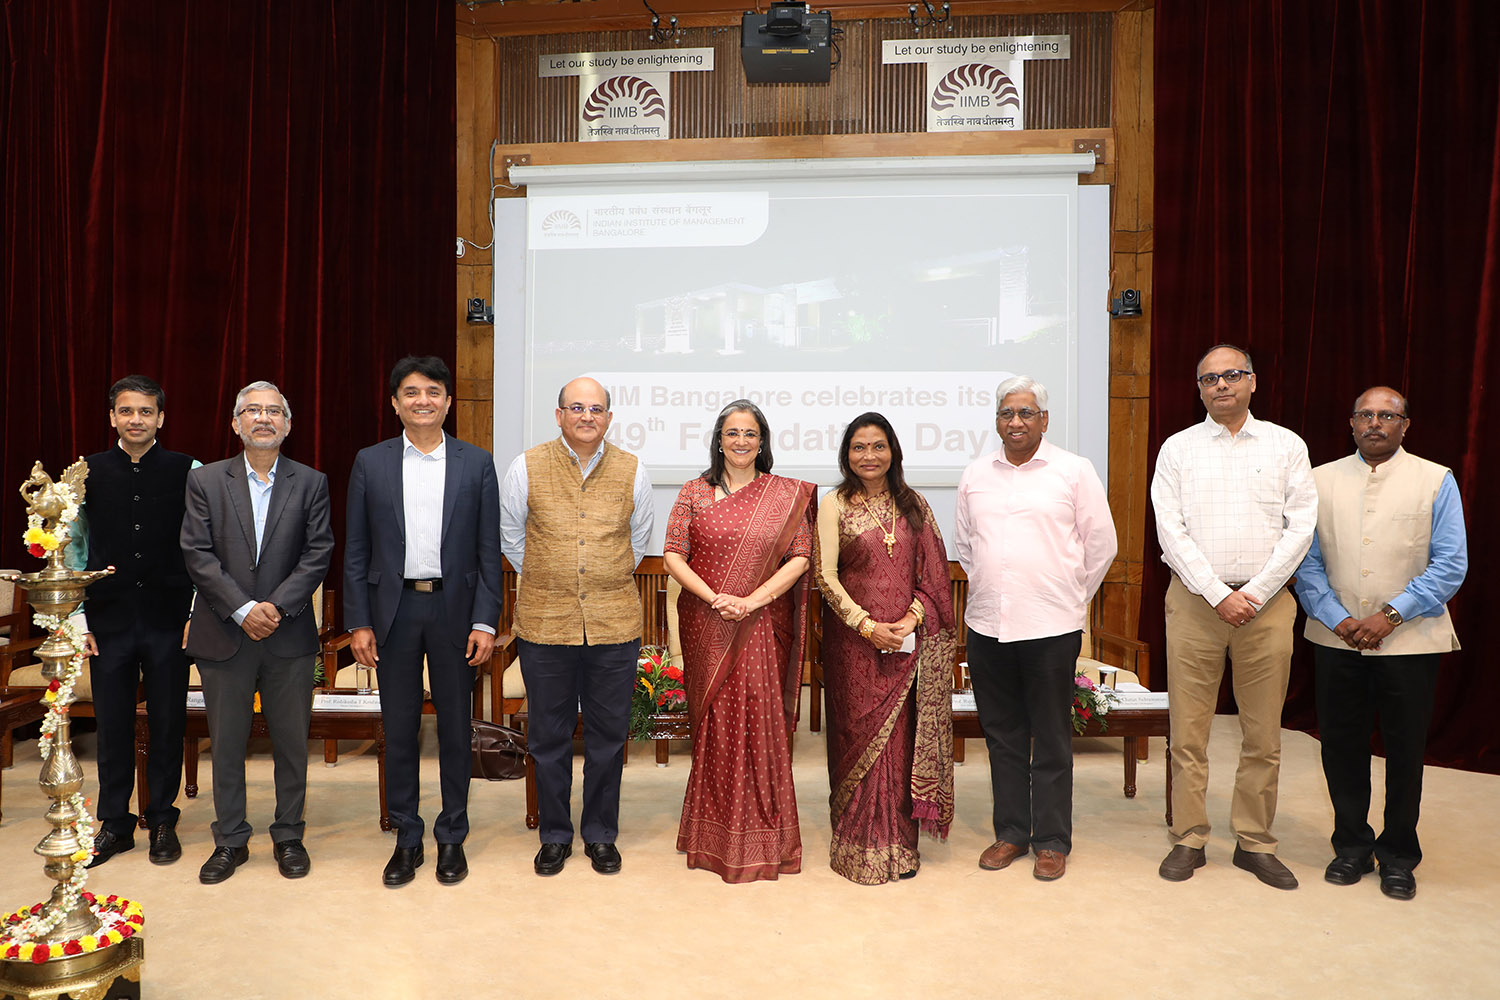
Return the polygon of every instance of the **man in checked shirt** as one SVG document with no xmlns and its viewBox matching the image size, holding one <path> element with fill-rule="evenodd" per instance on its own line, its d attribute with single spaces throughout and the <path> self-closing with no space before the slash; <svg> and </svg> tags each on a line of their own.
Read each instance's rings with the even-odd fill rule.
<svg viewBox="0 0 1500 1000">
<path fill-rule="evenodd" d="M 1210 825 L 1206 812 L 1207 746 L 1227 653 L 1243 736 L 1229 821 L 1237 842 L 1232 862 L 1274 888 L 1296 889 L 1297 879 L 1275 856 L 1277 842 L 1271 831 L 1277 804 L 1282 709 L 1287 689 L 1296 607 L 1285 585 L 1309 549 L 1316 524 L 1318 498 L 1304 441 L 1287 429 L 1253 417 L 1248 410 L 1257 383 L 1249 353 L 1235 346 L 1217 345 L 1197 363 L 1196 381 L 1207 419 L 1166 439 L 1159 453 L 1151 493 L 1163 558 L 1174 573 L 1164 601 L 1171 714 L 1172 835 L 1175 845 L 1158 868 L 1162 878 L 1182 882 L 1203 866 Z"/>
</svg>

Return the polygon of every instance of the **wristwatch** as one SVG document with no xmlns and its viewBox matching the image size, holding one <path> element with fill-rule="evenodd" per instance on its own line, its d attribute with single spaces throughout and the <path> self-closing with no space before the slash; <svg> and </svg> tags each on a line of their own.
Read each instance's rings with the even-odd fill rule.
<svg viewBox="0 0 1500 1000">
<path fill-rule="evenodd" d="M 1393 626 L 1400 626 L 1403 622 L 1403 616 L 1389 604 L 1385 604 L 1381 609 L 1382 613 L 1388 622 Z"/>
</svg>

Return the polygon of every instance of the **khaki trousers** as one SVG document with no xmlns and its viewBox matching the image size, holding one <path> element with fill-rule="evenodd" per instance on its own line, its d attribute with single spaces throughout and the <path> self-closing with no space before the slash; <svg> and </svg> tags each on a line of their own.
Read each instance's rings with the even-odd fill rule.
<svg viewBox="0 0 1500 1000">
<path fill-rule="evenodd" d="M 1242 742 L 1230 813 L 1231 828 L 1243 850 L 1274 854 L 1277 841 L 1270 831 L 1276 813 L 1281 745 L 1281 717 L 1288 684 L 1296 605 L 1285 587 L 1272 597 L 1249 624 L 1237 629 L 1222 621 L 1204 598 L 1192 594 L 1174 574 L 1165 599 L 1165 619 L 1170 710 L 1173 823 L 1169 829 L 1175 843 L 1203 849 L 1211 832 L 1205 804 L 1208 778 L 1207 745 L 1227 656 L 1232 662 L 1233 691 L 1239 708 Z"/>
</svg>

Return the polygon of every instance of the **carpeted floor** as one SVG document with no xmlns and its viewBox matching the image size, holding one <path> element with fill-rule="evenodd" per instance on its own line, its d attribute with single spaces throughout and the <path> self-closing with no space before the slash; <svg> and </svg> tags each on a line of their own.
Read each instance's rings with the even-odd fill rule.
<svg viewBox="0 0 1500 1000">
<path fill-rule="evenodd" d="M 179 800 L 184 859 L 168 868 L 149 865 L 144 843 L 91 872 L 90 888 L 139 900 L 147 911 L 144 995 L 154 1000 L 283 998 L 598 997 L 1192 997 L 1443 998 L 1500 996 L 1500 777 L 1429 768 L 1422 829 L 1426 854 L 1414 902 L 1383 898 L 1373 875 L 1354 887 L 1333 887 L 1322 880 L 1331 821 L 1314 739 L 1285 732 L 1278 832 L 1282 857 L 1303 882 L 1297 892 L 1274 891 L 1229 864 L 1228 797 L 1238 739 L 1236 718 L 1218 717 L 1213 734 L 1210 814 L 1217 825 L 1205 868 L 1184 884 L 1163 882 L 1155 868 L 1170 846 L 1163 823 L 1163 747 L 1155 742 L 1136 800 L 1123 799 L 1118 741 L 1076 741 L 1075 846 L 1065 878 L 1050 885 L 1031 878 L 1029 861 L 1002 872 L 981 871 L 976 858 L 990 842 L 988 772 L 982 742 L 969 741 L 968 764 L 957 769 L 957 820 L 948 844 L 924 841 L 921 874 L 909 881 L 868 888 L 848 883 L 827 869 L 828 788 L 822 735 L 798 730 L 795 763 L 804 847 L 804 872 L 775 882 L 733 887 L 685 866 L 673 843 L 689 759 L 684 746 L 660 769 L 645 746 L 636 749 L 625 771 L 620 875 L 597 876 L 578 851 L 560 876 L 542 880 L 530 870 L 537 837 L 525 828 L 522 782 L 475 782 L 471 795 L 470 877 L 454 888 L 433 879 L 433 848 L 413 885 L 388 891 L 379 880 L 394 839 L 378 831 L 374 758 L 368 747 L 350 743 L 334 769 L 321 764 L 320 744 L 310 745 L 308 827 L 312 874 L 295 883 L 278 877 L 265 830 L 272 808 L 271 763 L 265 746 L 251 746 L 251 860 L 223 885 L 202 886 L 195 876 L 212 848 L 209 767 L 205 753 L 200 798 Z M 5 821 L 0 828 L 0 906 L 12 908 L 44 898 L 51 888 L 32 849 L 45 833 L 35 743 L 27 743 L 4 778 Z M 437 799 L 435 736 L 424 731 L 423 805 L 430 826 Z M 92 786 L 92 736 L 76 740 Z"/>
</svg>

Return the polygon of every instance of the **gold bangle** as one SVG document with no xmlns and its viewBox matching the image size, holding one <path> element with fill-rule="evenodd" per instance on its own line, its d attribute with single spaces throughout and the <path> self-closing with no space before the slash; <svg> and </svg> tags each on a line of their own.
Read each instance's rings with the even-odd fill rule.
<svg viewBox="0 0 1500 1000">
<path fill-rule="evenodd" d="M 858 630 L 861 637 L 867 640 L 872 637 L 875 627 L 875 623 L 872 617 L 867 616 L 861 624 Z"/>
</svg>

